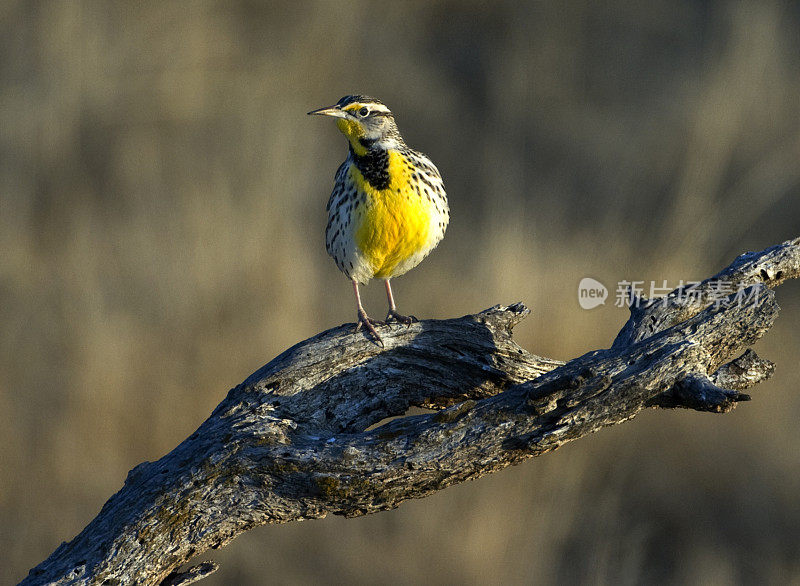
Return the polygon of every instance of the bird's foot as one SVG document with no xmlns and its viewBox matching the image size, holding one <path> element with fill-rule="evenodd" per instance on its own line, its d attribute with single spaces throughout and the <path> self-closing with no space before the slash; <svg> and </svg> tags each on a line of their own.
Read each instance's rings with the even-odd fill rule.
<svg viewBox="0 0 800 586">
<path fill-rule="evenodd" d="M 390 309 L 386 317 L 386 323 L 388 323 L 392 320 L 396 320 L 397 322 L 406 325 L 408 328 L 412 323 L 420 321 L 414 315 L 407 316 L 400 314 L 394 309 Z"/>
<path fill-rule="evenodd" d="M 384 321 L 377 320 L 370 318 L 364 311 L 358 311 L 358 320 L 354 332 L 357 333 L 363 326 L 373 335 L 377 343 L 384 348 L 384 344 L 380 336 L 374 326 L 387 325 Z"/>
</svg>

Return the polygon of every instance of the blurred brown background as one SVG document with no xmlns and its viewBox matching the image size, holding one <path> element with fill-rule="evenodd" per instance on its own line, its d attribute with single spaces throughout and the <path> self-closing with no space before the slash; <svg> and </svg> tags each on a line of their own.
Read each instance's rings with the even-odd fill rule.
<svg viewBox="0 0 800 586">
<path fill-rule="evenodd" d="M 628 313 L 612 305 L 617 281 L 699 279 L 714 273 L 739 254 L 800 236 L 800 10 L 795 2 L 327 2 L 4 2 L 0 7 L 0 357 L 0 583 L 13 582 L 85 526 L 138 462 L 157 459 L 198 427 L 229 389 L 285 348 L 322 330 L 354 319 L 352 291 L 324 250 L 325 203 L 347 145 L 332 122 L 304 115 L 349 93 L 369 93 L 389 103 L 408 142 L 433 157 L 445 179 L 452 208 L 452 224 L 442 244 L 422 265 L 395 283 L 400 309 L 425 318 L 455 316 L 522 299 L 534 313 L 517 328 L 518 342 L 535 353 L 565 359 L 609 345 Z M 512 469 L 375 516 L 259 528 L 212 555 L 224 565 L 207 584 L 414 583 L 800 583 L 800 327 L 800 287 L 794 282 L 777 290 L 783 314 L 757 350 L 779 364 L 774 379 L 754 390 L 754 401 L 725 416 L 653 411 Z M 608 305 L 587 312 L 577 305 L 577 282 L 588 275 L 612 288 Z M 380 285 L 366 289 L 366 307 L 376 315 L 385 309 Z"/>
</svg>

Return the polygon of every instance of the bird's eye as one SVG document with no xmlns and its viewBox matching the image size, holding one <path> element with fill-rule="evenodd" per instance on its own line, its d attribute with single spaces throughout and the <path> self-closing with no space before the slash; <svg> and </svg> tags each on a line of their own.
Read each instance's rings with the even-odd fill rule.
<svg viewBox="0 0 800 586">
<path fill-rule="evenodd" d="M 369 113 L 369 109 L 367 107 L 363 107 L 358 110 L 358 115 L 362 117 L 366 117 Z"/>
</svg>

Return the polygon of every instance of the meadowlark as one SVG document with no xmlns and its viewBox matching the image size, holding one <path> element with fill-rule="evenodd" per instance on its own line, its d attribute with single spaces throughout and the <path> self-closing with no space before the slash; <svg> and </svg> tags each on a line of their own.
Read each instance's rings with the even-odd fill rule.
<svg viewBox="0 0 800 586">
<path fill-rule="evenodd" d="M 333 106 L 314 110 L 308 115 L 323 115 L 335 117 L 339 129 L 349 141 L 349 154 L 336 173 L 334 187 L 327 206 L 326 249 L 342 272 L 352 281 L 357 307 L 357 332 L 363 325 L 382 347 L 383 342 L 375 327 L 393 321 L 409 325 L 417 318 L 401 315 L 397 310 L 389 280 L 405 273 L 419 264 L 442 239 L 449 221 L 449 210 L 442 179 L 437 168 L 427 156 L 408 147 L 400 135 L 392 112 L 379 100 L 361 95 L 347 95 Z M 372 278 L 384 279 L 389 309 L 385 322 L 371 319 L 364 310 L 359 293 L 359 284 L 365 284 Z"/>
</svg>

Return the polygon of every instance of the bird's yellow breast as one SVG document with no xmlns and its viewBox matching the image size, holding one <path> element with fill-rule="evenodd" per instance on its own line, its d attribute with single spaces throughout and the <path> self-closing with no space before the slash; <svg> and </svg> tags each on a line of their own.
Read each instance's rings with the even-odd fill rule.
<svg viewBox="0 0 800 586">
<path fill-rule="evenodd" d="M 354 164 L 349 170 L 349 178 L 366 197 L 365 202 L 356 208 L 355 243 L 371 265 L 376 278 L 390 278 L 398 264 L 425 248 L 429 242 L 431 217 L 430 201 L 417 190 L 411 176 L 413 172 L 405 157 L 397 151 L 389 151 L 388 171 L 390 179 L 388 187 L 384 189 L 376 189 L 369 184 Z"/>
</svg>

